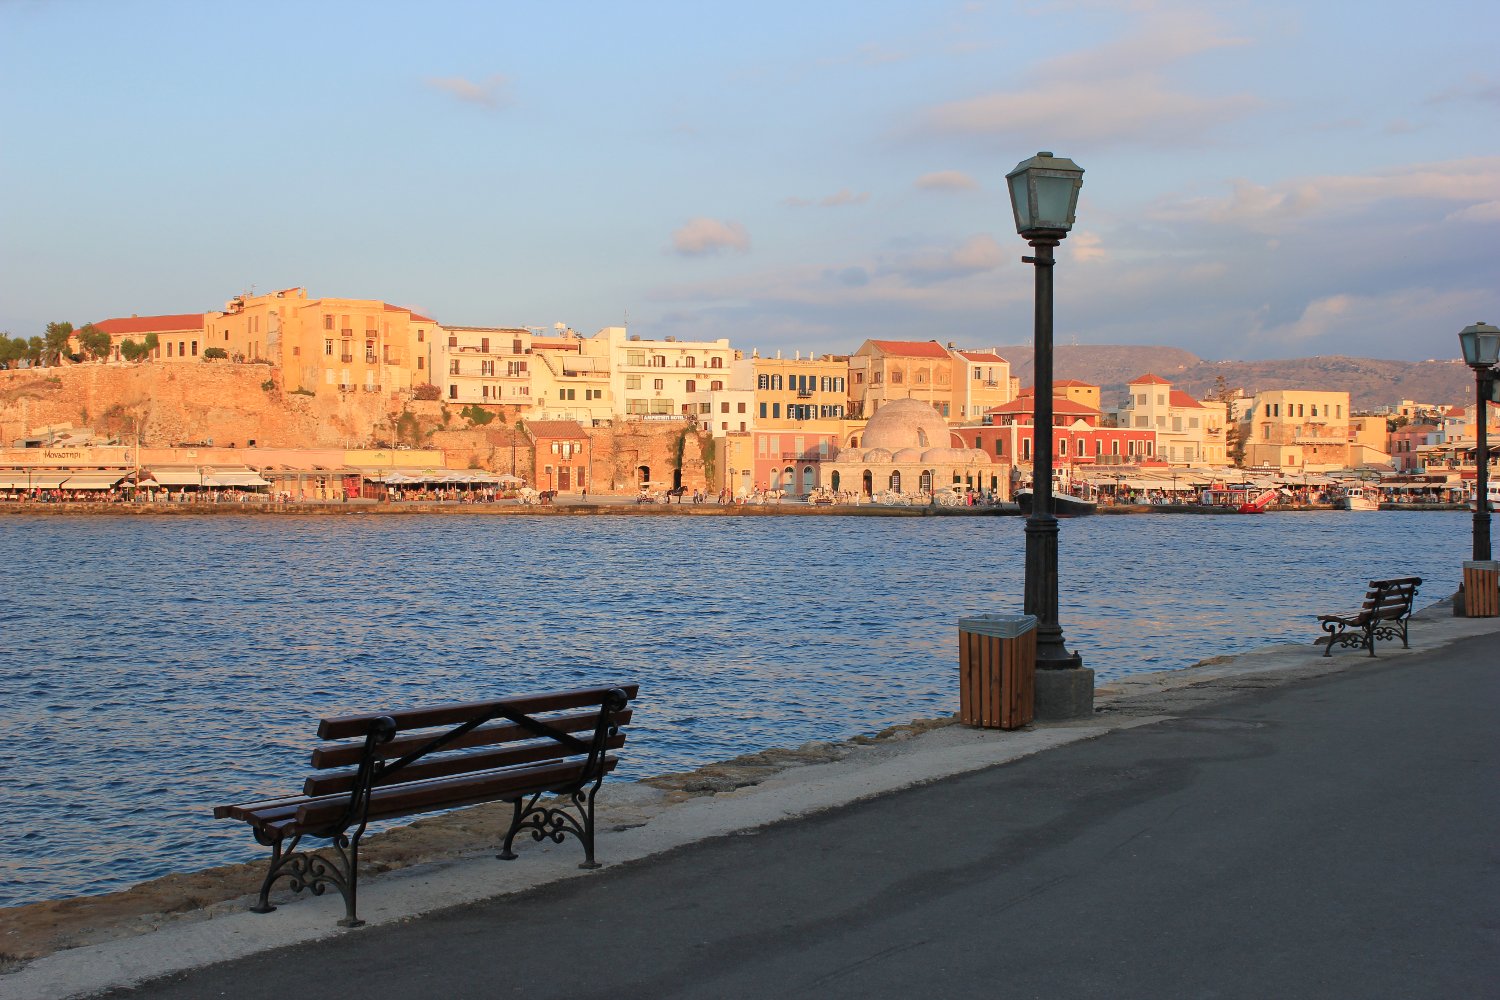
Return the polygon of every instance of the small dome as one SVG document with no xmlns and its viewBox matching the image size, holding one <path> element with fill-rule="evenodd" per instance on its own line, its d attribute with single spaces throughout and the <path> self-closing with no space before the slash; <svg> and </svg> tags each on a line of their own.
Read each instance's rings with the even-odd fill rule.
<svg viewBox="0 0 1500 1000">
<path fill-rule="evenodd" d="M 862 456 L 862 461 L 869 463 L 888 463 L 892 461 L 892 454 L 888 449 L 878 447 L 865 450 Z"/>
<path fill-rule="evenodd" d="M 909 447 L 896 450 L 892 456 L 892 461 L 898 464 L 913 463 L 922 461 L 923 455 L 918 449 Z"/>
<path fill-rule="evenodd" d="M 929 403 L 909 398 L 890 401 L 880 406 L 865 428 L 862 440 L 866 448 L 882 448 L 894 450 L 910 447 L 920 449 L 950 446 L 951 432 L 940 414 Z"/>
<path fill-rule="evenodd" d="M 971 451 L 963 449 L 957 449 L 949 447 L 936 447 L 927 449 L 921 453 L 920 460 L 925 463 L 947 464 L 968 462 L 972 455 Z"/>
</svg>

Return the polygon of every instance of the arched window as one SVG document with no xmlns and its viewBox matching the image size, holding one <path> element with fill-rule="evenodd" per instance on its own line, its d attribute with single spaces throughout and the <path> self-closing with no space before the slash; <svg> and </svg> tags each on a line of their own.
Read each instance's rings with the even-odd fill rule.
<svg viewBox="0 0 1500 1000">
<path fill-rule="evenodd" d="M 930 447 L 930 443 L 924 429 L 920 428 L 917 428 L 918 445 L 923 448 Z"/>
<path fill-rule="evenodd" d="M 900 492 L 901 488 L 901 475 L 899 470 L 891 472 L 889 480 L 889 489 L 896 492 Z"/>
<path fill-rule="evenodd" d="M 793 467 L 789 466 L 782 471 L 781 489 L 787 492 L 792 492 L 795 488 L 795 471 Z"/>
<path fill-rule="evenodd" d="M 919 489 L 924 492 L 930 493 L 933 488 L 933 475 L 932 470 L 922 470 L 919 481 Z"/>
<path fill-rule="evenodd" d="M 833 491 L 838 492 L 840 488 L 841 477 L 839 471 L 834 471 L 831 476 L 831 487 Z"/>
<path fill-rule="evenodd" d="M 806 494 L 811 493 L 815 484 L 815 468 L 809 465 L 804 468 L 803 472 L 801 493 Z"/>
<path fill-rule="evenodd" d="M 871 470 L 864 470 L 862 477 L 862 492 L 868 496 L 873 495 L 873 478 Z"/>
</svg>

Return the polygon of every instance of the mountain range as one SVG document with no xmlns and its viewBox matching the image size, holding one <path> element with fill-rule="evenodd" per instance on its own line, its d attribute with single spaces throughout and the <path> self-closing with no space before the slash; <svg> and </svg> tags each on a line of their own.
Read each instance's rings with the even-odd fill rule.
<svg viewBox="0 0 1500 1000">
<path fill-rule="evenodd" d="M 1393 406 L 1405 399 L 1444 405 L 1463 405 L 1473 401 L 1474 377 L 1460 359 L 1438 359 L 1414 362 L 1340 356 L 1328 356 L 1262 361 L 1209 361 L 1179 348 L 1123 345 L 1055 345 L 1054 380 L 1075 379 L 1100 386 L 1103 407 L 1110 410 L 1122 396 L 1129 380 L 1151 373 L 1172 382 L 1174 386 L 1200 399 L 1212 392 L 1220 375 L 1230 389 L 1242 388 L 1249 394 L 1272 389 L 1306 389 L 1348 391 L 1355 412 L 1370 412 Z M 1033 383 L 1031 345 L 1027 345 L 999 346 L 996 351 L 1010 362 L 1012 372 L 1025 386 Z"/>
</svg>

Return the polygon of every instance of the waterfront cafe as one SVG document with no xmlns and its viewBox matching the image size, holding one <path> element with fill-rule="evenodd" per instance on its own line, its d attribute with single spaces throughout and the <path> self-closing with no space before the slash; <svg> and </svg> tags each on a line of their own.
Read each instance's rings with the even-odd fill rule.
<svg viewBox="0 0 1500 1000">
<path fill-rule="evenodd" d="M 401 469 L 397 470 L 376 470 L 366 481 L 368 487 L 367 494 L 379 499 L 396 500 L 430 499 L 491 500 L 503 492 L 513 489 L 523 482 L 518 477 L 477 470 L 421 469 Z"/>
<path fill-rule="evenodd" d="M 57 447 L 40 446 L 0 449 L 0 499 L 17 500 L 23 497 L 39 497 L 84 500 L 120 496 L 134 485 L 136 462 L 133 449 L 117 446 L 79 446 Z"/>
<path fill-rule="evenodd" d="M 272 485 L 254 470 L 246 466 L 197 465 L 185 466 L 153 465 L 143 469 L 137 482 L 139 489 L 150 492 L 163 491 L 163 495 L 194 496 L 198 498 L 219 497 L 227 493 L 236 495 L 265 494 Z"/>
</svg>

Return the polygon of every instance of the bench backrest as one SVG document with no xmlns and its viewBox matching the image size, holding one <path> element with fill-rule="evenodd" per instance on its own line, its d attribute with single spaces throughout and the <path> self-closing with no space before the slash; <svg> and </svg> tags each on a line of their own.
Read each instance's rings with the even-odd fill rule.
<svg viewBox="0 0 1500 1000">
<path fill-rule="evenodd" d="M 325 718 L 319 721 L 318 737 L 328 742 L 313 749 L 310 762 L 316 772 L 304 781 L 304 795 L 318 796 L 349 792 L 361 784 L 361 771 L 373 771 L 370 788 L 462 775 L 514 766 L 558 761 L 585 762 L 584 775 L 591 779 L 606 769 L 606 753 L 623 746 L 626 737 L 619 727 L 631 720 L 629 701 L 637 697 L 638 685 L 624 684 L 477 702 L 448 704 L 416 709 Z"/>
<path fill-rule="evenodd" d="M 1377 619 L 1395 619 L 1410 616 L 1418 588 L 1422 581 L 1420 577 L 1404 577 L 1370 581 L 1362 610 L 1364 614 Z"/>
</svg>

